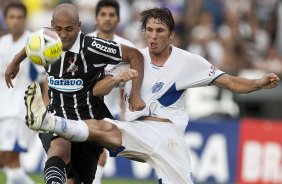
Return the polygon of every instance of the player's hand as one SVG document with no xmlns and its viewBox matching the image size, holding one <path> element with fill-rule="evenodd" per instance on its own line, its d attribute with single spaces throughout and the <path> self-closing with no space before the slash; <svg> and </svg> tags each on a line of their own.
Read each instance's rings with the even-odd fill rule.
<svg viewBox="0 0 282 184">
<path fill-rule="evenodd" d="M 5 79 L 7 87 L 10 88 L 10 87 L 12 88 L 14 87 L 12 81 L 12 79 L 14 79 L 18 73 L 20 69 L 20 65 L 18 64 L 11 64 L 13 63 L 9 64 L 6 70 L 5 75 Z"/>
<path fill-rule="evenodd" d="M 116 75 L 112 78 L 117 81 L 118 81 L 118 83 L 122 82 L 126 82 L 133 79 L 138 77 L 138 72 L 136 70 L 132 69 L 129 69 L 125 70 L 121 72 L 117 75 Z"/>
<path fill-rule="evenodd" d="M 134 97 L 132 94 L 129 100 L 129 110 L 132 111 L 140 111 L 144 109 L 146 105 L 142 98 L 140 97 Z"/>
<path fill-rule="evenodd" d="M 262 87 L 262 88 L 267 89 L 269 89 L 274 88 L 278 86 L 280 80 L 278 76 L 273 73 L 268 73 L 270 74 L 267 74 L 262 78 L 260 80 Z"/>
</svg>

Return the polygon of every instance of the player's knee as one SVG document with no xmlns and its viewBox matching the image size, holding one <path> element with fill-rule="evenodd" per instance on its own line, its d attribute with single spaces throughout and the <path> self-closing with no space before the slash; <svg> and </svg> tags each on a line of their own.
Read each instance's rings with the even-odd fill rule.
<svg viewBox="0 0 282 184">
<path fill-rule="evenodd" d="M 48 150 L 48 157 L 50 158 L 54 156 L 57 156 L 60 157 L 67 165 L 70 161 L 71 153 L 71 143 L 69 142 L 62 141 L 58 139 L 55 139 L 51 142 L 50 147 Z"/>
</svg>

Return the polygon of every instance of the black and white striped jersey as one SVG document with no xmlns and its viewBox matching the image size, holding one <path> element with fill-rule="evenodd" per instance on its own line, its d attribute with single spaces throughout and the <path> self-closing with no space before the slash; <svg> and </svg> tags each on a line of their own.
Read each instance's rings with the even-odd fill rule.
<svg viewBox="0 0 282 184">
<path fill-rule="evenodd" d="M 122 57 L 120 45 L 118 43 L 91 36 L 87 36 L 82 33 L 80 33 L 75 43 L 69 51 L 62 53 L 60 61 L 59 61 L 52 65 L 50 65 L 45 68 L 48 74 L 49 98 L 49 110 L 55 113 L 56 116 L 64 117 L 68 119 L 80 120 L 91 119 L 101 119 L 105 117 L 111 117 L 111 114 L 104 103 L 102 98 L 93 96 L 92 91 L 94 84 L 104 76 L 104 67 L 108 64 L 117 64 L 122 61 Z"/>
</svg>

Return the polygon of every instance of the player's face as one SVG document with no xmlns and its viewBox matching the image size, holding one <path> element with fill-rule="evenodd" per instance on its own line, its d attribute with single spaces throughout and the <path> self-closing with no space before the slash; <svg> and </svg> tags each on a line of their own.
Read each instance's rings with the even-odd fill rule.
<svg viewBox="0 0 282 184">
<path fill-rule="evenodd" d="M 57 33 L 61 39 L 63 44 L 63 50 L 66 51 L 67 51 L 72 47 L 76 40 L 79 32 L 80 30 L 80 25 L 81 25 L 80 21 L 77 20 L 71 17 L 56 17 L 51 21 L 52 27 L 53 30 L 57 32 Z"/>
<path fill-rule="evenodd" d="M 25 26 L 25 18 L 24 13 L 21 9 L 15 8 L 10 8 L 7 13 L 5 19 L 6 24 L 9 32 L 10 33 L 13 35 L 20 35 L 24 32 Z"/>
<path fill-rule="evenodd" d="M 174 32 L 171 32 L 165 24 L 161 23 L 158 19 L 152 18 L 150 19 L 149 19 L 146 25 L 145 36 L 149 50 L 151 53 L 156 54 L 162 54 L 167 49 L 169 49 L 170 43 L 172 40 L 174 36 Z"/>
<path fill-rule="evenodd" d="M 96 17 L 96 25 L 99 31 L 109 34 L 113 34 L 114 33 L 116 28 L 119 21 L 118 15 L 117 14 L 114 8 L 109 6 L 110 7 L 102 7 Z"/>
</svg>

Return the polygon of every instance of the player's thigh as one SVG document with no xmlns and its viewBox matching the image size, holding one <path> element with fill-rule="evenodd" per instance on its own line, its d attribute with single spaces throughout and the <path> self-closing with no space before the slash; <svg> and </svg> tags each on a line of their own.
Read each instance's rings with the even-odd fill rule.
<svg viewBox="0 0 282 184">
<path fill-rule="evenodd" d="M 113 120 L 107 119 L 110 121 L 102 120 L 96 120 L 90 119 L 92 120 L 85 120 L 86 123 L 89 129 L 89 140 L 93 140 L 99 143 L 108 148 L 117 148 L 121 146 L 122 135 L 120 129 L 114 124 L 110 122 Z"/>
<path fill-rule="evenodd" d="M 40 133 L 39 136 L 40 138 L 45 151 L 47 154 L 48 158 L 55 156 L 58 156 L 63 159 L 66 164 L 69 163 L 71 155 L 71 143 L 70 141 L 63 138 L 59 137 L 55 134 L 51 133 Z"/>
<path fill-rule="evenodd" d="M 193 184 L 191 170 L 191 165 L 187 145 L 185 141 L 183 133 L 179 132 L 177 128 L 172 124 L 163 124 L 158 126 L 159 131 L 163 133 L 160 137 L 160 143 L 158 147 L 154 153 L 153 153 L 148 161 L 150 165 L 154 168 L 158 176 L 158 177 L 162 179 L 163 183 Z"/>
<path fill-rule="evenodd" d="M 132 122 L 123 122 L 115 121 L 107 119 L 107 121 L 109 121 L 117 126 L 120 130 L 122 134 L 122 147 L 116 151 L 112 150 L 110 150 L 110 156 L 115 156 L 117 155 L 129 158 L 130 159 L 142 162 L 146 161 L 158 146 L 159 142 L 159 130 L 156 128 L 151 126 L 149 122 L 136 121 Z"/>
</svg>

